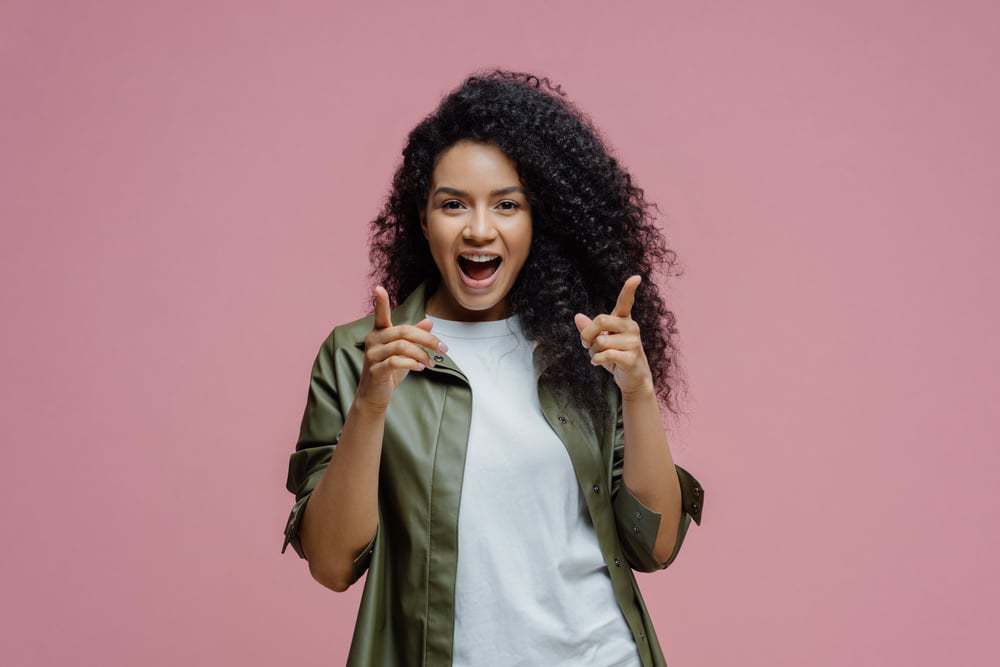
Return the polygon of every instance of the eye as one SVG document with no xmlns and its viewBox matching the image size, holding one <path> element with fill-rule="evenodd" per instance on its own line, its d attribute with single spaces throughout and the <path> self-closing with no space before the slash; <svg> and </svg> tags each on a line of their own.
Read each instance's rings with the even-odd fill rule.
<svg viewBox="0 0 1000 667">
<path fill-rule="evenodd" d="M 498 204 L 504 210 L 509 211 L 518 209 L 520 206 L 517 202 L 510 200 L 504 200 Z M 462 202 L 455 200 L 447 200 L 441 204 L 441 208 L 448 210 L 456 210 L 456 208 L 448 205 L 452 204 L 457 204 L 462 207 Z M 509 204 L 509 207 L 503 207 L 504 204 Z"/>
</svg>

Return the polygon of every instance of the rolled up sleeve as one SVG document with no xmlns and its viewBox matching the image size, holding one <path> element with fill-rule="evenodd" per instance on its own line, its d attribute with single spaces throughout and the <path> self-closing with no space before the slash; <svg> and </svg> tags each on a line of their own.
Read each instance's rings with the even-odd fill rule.
<svg viewBox="0 0 1000 667">
<path fill-rule="evenodd" d="M 623 416 L 619 402 L 613 445 L 611 485 L 612 503 L 624 556 L 633 569 L 643 572 L 651 572 L 667 568 L 675 559 L 681 548 L 691 521 L 700 526 L 705 493 L 699 481 L 685 469 L 675 463 L 675 468 L 681 488 L 681 512 L 674 549 L 666 561 L 662 563 L 658 562 L 654 554 L 654 546 L 661 522 L 662 515 L 642 503 L 624 483 L 623 476 L 625 450 Z"/>
<path fill-rule="evenodd" d="M 335 374 L 334 333 L 332 332 L 320 347 L 312 367 L 306 403 L 294 452 L 290 455 L 286 483 L 286 488 L 295 498 L 284 528 L 284 539 L 281 550 L 282 555 L 290 544 L 301 559 L 308 559 L 301 543 L 300 528 L 306 507 L 313 491 L 327 468 L 342 434 L 346 414 L 336 388 Z M 378 534 L 377 528 L 375 534 L 366 547 L 354 560 L 354 580 L 358 579 L 367 568 Z"/>
</svg>

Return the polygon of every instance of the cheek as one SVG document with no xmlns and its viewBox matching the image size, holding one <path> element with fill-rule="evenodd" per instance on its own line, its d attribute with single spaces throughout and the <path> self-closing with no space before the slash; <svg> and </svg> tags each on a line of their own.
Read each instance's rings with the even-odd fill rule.
<svg viewBox="0 0 1000 667">
<path fill-rule="evenodd" d="M 431 254 L 441 273 L 450 273 L 453 269 L 457 270 L 453 254 L 453 250 L 455 241 L 454 235 L 443 225 L 435 226 L 431 225 L 428 230 L 428 243 Z"/>
<path fill-rule="evenodd" d="M 515 242 L 518 256 L 522 262 L 526 259 L 529 253 L 532 241 L 532 230 L 530 226 L 523 230 L 516 236 Z"/>
<path fill-rule="evenodd" d="M 431 224 L 428 228 L 427 237 L 428 243 L 432 252 L 436 256 L 440 256 L 441 254 L 449 252 L 451 239 L 446 231 L 439 225 Z"/>
</svg>

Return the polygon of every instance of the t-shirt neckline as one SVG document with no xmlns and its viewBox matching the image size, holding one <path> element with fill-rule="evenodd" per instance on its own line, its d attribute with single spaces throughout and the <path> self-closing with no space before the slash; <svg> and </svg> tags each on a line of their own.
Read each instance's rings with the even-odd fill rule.
<svg viewBox="0 0 1000 667">
<path fill-rule="evenodd" d="M 464 321 L 444 319 L 424 313 L 425 316 L 433 322 L 432 333 L 455 338 L 467 338 L 471 339 L 484 338 L 492 338 L 516 335 L 520 330 L 520 318 L 518 314 L 499 320 L 477 321 Z"/>
</svg>

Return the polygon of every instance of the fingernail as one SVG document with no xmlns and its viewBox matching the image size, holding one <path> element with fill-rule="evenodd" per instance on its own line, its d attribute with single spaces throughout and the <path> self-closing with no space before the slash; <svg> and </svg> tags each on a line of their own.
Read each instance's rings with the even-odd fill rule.
<svg viewBox="0 0 1000 667">
<path fill-rule="evenodd" d="M 448 347 L 443 341 L 439 341 L 438 347 L 439 351 L 443 352 L 447 352 L 448 348 Z"/>
<path fill-rule="evenodd" d="M 425 365 L 423 363 L 419 362 L 418 361 L 417 370 L 421 370 L 425 369 Z"/>
</svg>

